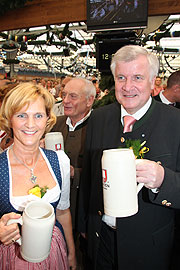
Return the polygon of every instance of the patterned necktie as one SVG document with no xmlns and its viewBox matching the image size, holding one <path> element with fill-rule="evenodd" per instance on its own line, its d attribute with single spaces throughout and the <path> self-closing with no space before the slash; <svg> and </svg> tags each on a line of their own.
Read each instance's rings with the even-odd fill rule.
<svg viewBox="0 0 180 270">
<path fill-rule="evenodd" d="M 123 117 L 124 121 L 124 128 L 123 133 L 130 132 L 131 132 L 132 128 L 131 129 L 132 125 L 136 122 L 136 119 L 134 117 L 127 115 Z"/>
</svg>

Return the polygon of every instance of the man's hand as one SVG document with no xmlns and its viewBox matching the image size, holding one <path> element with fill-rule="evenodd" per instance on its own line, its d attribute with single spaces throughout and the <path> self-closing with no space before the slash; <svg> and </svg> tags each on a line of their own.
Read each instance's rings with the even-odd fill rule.
<svg viewBox="0 0 180 270">
<path fill-rule="evenodd" d="M 144 159 L 142 160 L 139 161 L 141 162 L 137 162 L 136 167 L 136 178 L 137 182 L 142 183 L 144 183 L 145 187 L 149 188 L 150 189 L 158 188 L 162 185 L 164 178 L 164 169 L 159 163 L 152 161 Z"/>
<path fill-rule="evenodd" d="M 74 168 L 71 164 L 70 166 L 70 177 L 73 178 L 74 176 Z"/>
<path fill-rule="evenodd" d="M 86 239 L 87 239 L 87 234 L 85 233 L 81 233 L 83 232 L 80 233 L 83 238 Z"/>
</svg>

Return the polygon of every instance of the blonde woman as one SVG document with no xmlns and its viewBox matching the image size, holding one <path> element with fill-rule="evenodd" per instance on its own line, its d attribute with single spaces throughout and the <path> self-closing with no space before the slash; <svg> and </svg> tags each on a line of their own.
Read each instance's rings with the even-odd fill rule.
<svg viewBox="0 0 180 270">
<path fill-rule="evenodd" d="M 39 85 L 34 85 L 31 83 L 22 83 L 14 88 L 8 93 L 3 101 L 0 112 L 0 128 L 13 137 L 14 143 L 5 151 L 0 156 L 0 242 L 0 270 L 16 269 L 17 265 L 21 269 L 60 269 L 65 270 L 71 268 L 76 270 L 76 265 L 75 252 L 72 231 L 71 217 L 69 209 L 69 173 L 70 169 L 69 160 L 63 151 L 56 152 L 43 149 L 39 147 L 40 140 L 44 134 L 50 130 L 56 121 L 55 115 L 52 112 L 52 107 L 54 103 L 54 98 L 46 89 Z M 19 252 L 19 245 L 15 242 L 20 236 L 20 232 L 17 224 L 7 225 L 8 220 L 14 218 L 18 218 L 27 203 L 32 200 L 42 200 L 42 199 L 52 204 L 56 212 L 56 223 L 54 227 L 50 254 L 47 259 L 40 263 L 29 263 L 22 259 Z M 40 190 L 45 187 L 48 187 L 43 197 L 33 190 L 35 185 L 38 185 Z M 67 255 L 65 240 L 67 244 L 68 253 Z M 64 241 L 63 232 L 65 236 Z"/>
</svg>

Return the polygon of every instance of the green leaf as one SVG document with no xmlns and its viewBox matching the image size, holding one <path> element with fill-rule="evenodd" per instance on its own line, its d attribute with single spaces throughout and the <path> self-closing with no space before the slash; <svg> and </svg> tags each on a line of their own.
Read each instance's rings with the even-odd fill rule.
<svg viewBox="0 0 180 270">
<path fill-rule="evenodd" d="M 41 189 L 41 198 L 44 196 L 48 189 L 48 187 L 46 186 L 42 188 Z"/>
<path fill-rule="evenodd" d="M 149 151 L 149 148 L 148 148 L 144 146 L 146 142 L 145 140 L 142 144 L 140 139 L 135 140 L 129 139 L 130 140 L 126 140 L 125 144 L 125 148 L 129 148 L 133 150 L 134 156 L 135 154 L 136 159 L 144 158 L 144 154 Z"/>
</svg>

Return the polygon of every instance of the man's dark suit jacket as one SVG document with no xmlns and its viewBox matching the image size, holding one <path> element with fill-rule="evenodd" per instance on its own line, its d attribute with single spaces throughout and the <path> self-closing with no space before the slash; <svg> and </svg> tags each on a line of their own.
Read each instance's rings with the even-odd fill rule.
<svg viewBox="0 0 180 270">
<path fill-rule="evenodd" d="M 119 270 L 167 270 L 168 268 L 173 238 L 174 212 L 173 208 L 180 208 L 180 115 L 177 109 L 163 104 L 153 100 L 152 104 L 148 111 L 140 120 L 135 123 L 131 133 L 123 133 L 123 127 L 121 123 L 121 112 L 120 105 L 116 103 L 94 110 L 89 120 L 87 132 L 83 169 L 80 187 L 79 220 L 79 231 L 88 233 L 88 245 L 89 254 L 95 265 L 101 232 L 102 220 L 102 215 L 104 214 L 102 181 L 101 160 L 103 150 L 126 146 L 122 139 L 139 139 L 146 142 L 145 146 L 149 148 L 149 152 L 145 154 L 144 158 L 155 161 L 160 161 L 165 170 L 164 180 L 159 192 L 156 194 L 144 187 L 138 194 L 139 202 L 139 209 L 138 213 L 132 216 L 124 218 L 117 218 L 117 245 Z"/>
<path fill-rule="evenodd" d="M 161 97 L 160 99 L 160 95 L 156 95 L 158 96 L 154 96 L 153 98 L 158 101 L 161 102 L 162 102 Z M 176 102 L 175 107 L 179 109 L 180 109 L 180 102 Z"/>
<path fill-rule="evenodd" d="M 179 246 L 180 240 L 180 209 L 176 210 L 175 211 L 175 233 L 173 249 L 173 253 L 172 266 L 172 270 L 180 269 L 180 262 L 179 258 L 180 250 L 180 244 Z M 157 100 L 157 101 L 162 102 L 160 95 L 158 95 L 153 98 Z M 180 102 L 176 102 L 175 107 L 179 109 L 180 109 Z"/>
</svg>

